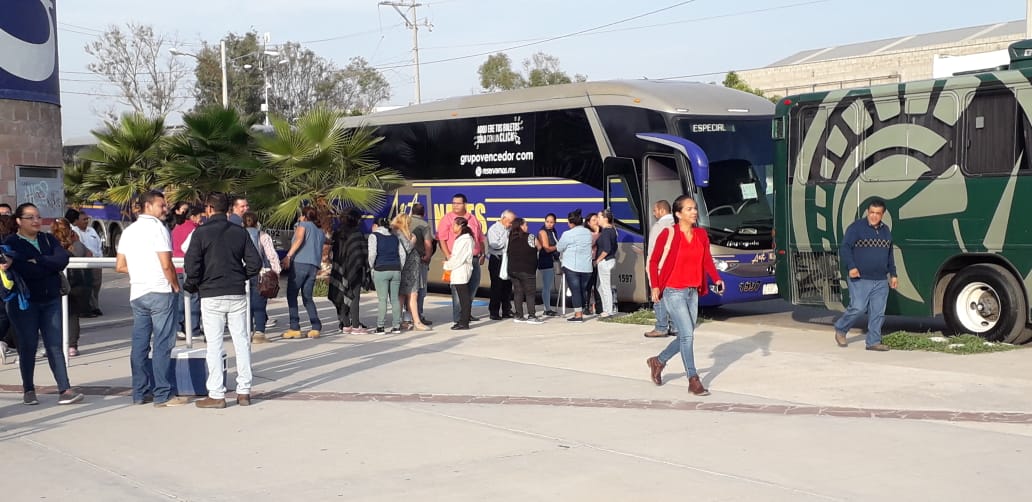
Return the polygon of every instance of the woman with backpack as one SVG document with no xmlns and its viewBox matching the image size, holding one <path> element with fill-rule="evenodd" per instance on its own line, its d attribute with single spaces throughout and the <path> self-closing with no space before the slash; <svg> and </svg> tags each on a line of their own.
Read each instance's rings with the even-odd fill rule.
<svg viewBox="0 0 1032 502">
<path fill-rule="evenodd" d="M 281 269 L 279 258 L 270 235 L 258 229 L 258 215 L 253 212 L 245 212 L 243 216 L 244 226 L 257 249 L 262 260 L 262 268 L 259 275 L 250 279 L 250 308 L 252 328 L 251 344 L 263 344 L 268 341 L 265 334 L 266 325 L 268 320 L 267 307 L 268 297 L 261 295 L 259 284 L 262 277 L 269 270 L 275 273 L 278 279 Z"/>
<path fill-rule="evenodd" d="M 395 334 L 401 333 L 400 325 L 402 313 L 399 295 L 401 283 L 401 274 L 407 255 L 405 248 L 398 236 L 390 231 L 390 221 L 386 218 L 380 218 L 373 228 L 373 232 L 368 239 L 368 262 L 372 270 L 372 277 L 378 298 L 378 305 L 376 333 L 385 333 L 385 321 L 388 300 L 392 310 L 392 327 L 388 333 Z"/>
</svg>

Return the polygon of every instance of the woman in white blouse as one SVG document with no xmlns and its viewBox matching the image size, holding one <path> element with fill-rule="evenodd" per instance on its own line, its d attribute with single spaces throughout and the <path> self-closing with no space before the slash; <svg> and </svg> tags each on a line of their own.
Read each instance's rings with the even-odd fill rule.
<svg viewBox="0 0 1032 502">
<path fill-rule="evenodd" d="M 453 245 L 449 259 L 443 265 L 444 270 L 451 272 L 449 282 L 459 301 L 459 321 L 450 329 L 455 330 L 466 330 L 470 327 L 472 300 L 471 292 L 468 285 L 469 280 L 472 273 L 473 243 L 472 231 L 469 227 L 467 219 L 463 217 L 455 217 L 451 232 L 458 236 Z"/>
</svg>

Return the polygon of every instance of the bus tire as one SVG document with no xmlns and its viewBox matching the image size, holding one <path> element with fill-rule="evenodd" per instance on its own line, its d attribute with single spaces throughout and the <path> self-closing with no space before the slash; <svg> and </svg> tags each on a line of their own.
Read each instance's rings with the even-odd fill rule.
<svg viewBox="0 0 1032 502">
<path fill-rule="evenodd" d="M 112 224 L 109 228 L 109 256 L 112 257 L 116 256 L 117 252 L 118 244 L 121 238 L 122 228 L 118 225 Z"/>
<path fill-rule="evenodd" d="M 948 326 L 955 334 L 972 333 L 993 342 L 1015 343 L 1023 337 L 1027 316 L 1027 302 L 1022 287 L 1015 277 L 1003 267 L 993 264 L 976 264 L 960 270 L 953 278 L 946 289 L 943 307 L 943 315 Z"/>
</svg>

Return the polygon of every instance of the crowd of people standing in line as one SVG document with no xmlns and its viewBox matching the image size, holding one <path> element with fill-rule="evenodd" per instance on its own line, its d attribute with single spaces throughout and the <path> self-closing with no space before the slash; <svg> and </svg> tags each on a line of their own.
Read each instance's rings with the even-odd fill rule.
<svg viewBox="0 0 1032 502">
<path fill-rule="evenodd" d="M 235 348 L 237 405 L 250 405 L 252 344 L 267 343 L 267 296 L 259 286 L 259 277 L 266 272 L 286 274 L 289 323 L 282 339 L 319 338 L 323 328 L 313 297 L 316 278 L 322 268 L 324 244 L 329 248 L 329 298 L 336 308 L 338 327 L 342 334 L 401 333 L 403 329 L 430 330 L 432 322 L 423 315 L 429 264 L 437 246 L 443 254 L 444 281 L 452 286 L 453 330 L 467 330 L 477 318 L 472 315 L 472 302 L 485 262 L 490 276 L 489 319 L 535 324 L 558 314 L 553 308 L 553 287 L 556 271 L 562 272 L 572 300 L 570 322 L 583 322 L 590 312 L 604 318 L 615 314 L 615 294 L 611 279 L 618 252 L 618 236 L 610 210 L 584 216 L 579 209 L 567 215 L 568 230 L 558 233 L 555 214 L 548 214 L 535 233 L 527 220 L 506 209 L 485 233 L 478 218 L 468 212 L 466 196 L 456 193 L 449 212 L 440 219 L 435 232 L 425 218 L 425 206 L 415 202 L 408 213 L 377 220 L 368 236 L 362 230 L 362 215 L 356 211 L 345 212 L 333 234 L 326 234 L 313 207 L 302 207 L 289 248 L 282 260 L 245 198 L 212 193 L 202 204 L 179 204 L 170 212 L 160 191 L 141 195 L 137 220 L 125 230 L 117 248 L 116 271 L 129 274 L 133 323 L 130 362 L 133 404 L 152 403 L 159 408 L 189 403 L 176 392 L 171 355 L 178 329 L 181 337 L 201 336 L 206 343 L 207 397 L 194 403 L 201 408 L 224 408 L 226 388 L 223 379 L 223 332 L 228 328 Z M 26 405 L 38 404 L 33 380 L 37 349 L 40 339 L 60 394 L 58 404 L 80 403 L 84 396 L 71 388 L 62 351 L 61 295 L 69 295 L 69 355 L 77 355 L 80 317 L 99 315 L 95 290 L 99 280 L 90 269 L 63 272 L 70 258 L 100 255 L 99 244 L 86 233 L 88 220 L 73 209 L 51 225 L 51 233 L 41 231 L 40 210 L 28 202 L 13 210 L 0 203 L 0 293 L 7 305 L 0 312 L 0 333 L 12 324 L 16 336 L 2 342 L 17 348 Z M 677 336 L 657 355 L 646 359 L 652 381 L 659 386 L 667 362 L 680 353 L 692 394 L 708 395 L 694 364 L 693 346 L 700 296 L 708 294 L 710 281 L 721 294 L 724 286 L 714 264 L 706 231 L 698 227 L 698 205 L 686 194 L 669 203 L 657 201 L 648 246 L 648 271 L 657 324 L 645 337 Z M 855 280 L 871 268 L 878 283 L 883 272 L 893 276 L 887 287 L 896 286 L 891 258 L 885 260 L 883 246 L 871 251 L 861 249 L 850 275 Z M 360 323 L 360 294 L 372 284 L 378 300 L 375 329 Z M 859 220 L 853 227 L 881 232 L 880 215 L 885 205 L 875 202 L 866 220 Z M 836 342 L 842 345 L 851 317 L 836 325 Z M 190 298 L 192 322 L 184 323 L 183 294 Z M 298 295 L 311 327 L 302 334 Z M 539 318 L 536 303 L 539 272 L 544 308 Z M 868 350 L 885 350 L 878 340 L 868 341 Z M 172 257 L 183 257 L 184 267 L 174 268 Z"/>
</svg>

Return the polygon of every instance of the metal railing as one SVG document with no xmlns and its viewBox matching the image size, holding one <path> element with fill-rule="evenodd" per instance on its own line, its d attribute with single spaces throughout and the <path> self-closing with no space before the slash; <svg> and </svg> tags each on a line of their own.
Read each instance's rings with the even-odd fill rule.
<svg viewBox="0 0 1032 502">
<path fill-rule="evenodd" d="M 114 269 L 116 265 L 116 258 L 94 257 L 71 257 L 65 272 L 67 275 L 67 269 Z M 66 368 L 69 364 L 69 312 L 68 295 L 63 295 L 62 300 L 62 348 L 65 358 Z M 193 347 L 192 340 L 193 329 L 191 316 L 192 308 L 189 294 L 184 294 L 182 300 L 184 304 L 184 331 L 186 335 L 186 347 L 189 349 Z M 244 281 L 247 306 L 245 310 L 245 325 L 250 331 L 250 281 Z M 172 258 L 174 267 L 183 267 L 184 258 Z"/>
</svg>

